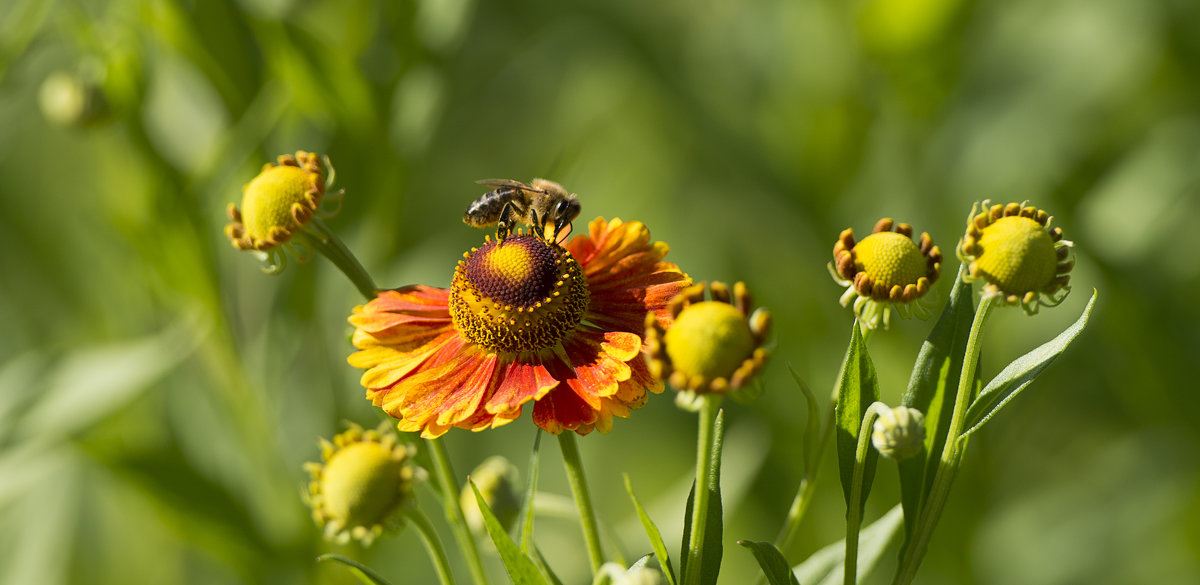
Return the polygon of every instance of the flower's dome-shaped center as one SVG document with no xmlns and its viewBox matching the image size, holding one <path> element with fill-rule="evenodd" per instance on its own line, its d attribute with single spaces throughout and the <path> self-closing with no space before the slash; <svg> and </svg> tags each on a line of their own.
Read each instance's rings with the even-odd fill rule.
<svg viewBox="0 0 1200 585">
<path fill-rule="evenodd" d="M 666 351 L 674 369 L 690 376 L 702 376 L 709 379 L 721 377 L 729 378 L 754 350 L 756 343 L 743 314 L 729 303 L 705 301 L 690 305 L 681 312 L 665 335 Z"/>
<path fill-rule="evenodd" d="M 909 284 L 914 284 L 927 273 L 927 260 L 910 237 L 894 232 L 884 231 L 871 234 L 853 246 L 857 270 L 865 273 L 875 282 L 883 285 L 883 290 L 889 290 L 895 286 L 904 287 Z"/>
<path fill-rule="evenodd" d="M 456 270 L 450 292 L 450 310 L 455 327 L 470 341 L 490 351 L 507 352 L 533 351 L 553 346 L 579 324 L 588 306 L 589 289 L 578 262 L 561 246 L 530 235 L 515 235 L 501 241 L 489 241 L 482 247 L 467 253 Z"/>
<path fill-rule="evenodd" d="M 247 235 L 256 240 L 270 239 L 272 227 L 279 227 L 289 231 L 297 227 L 292 210 L 295 203 L 305 204 L 314 184 L 313 173 L 297 166 L 281 165 L 266 169 L 243 188 L 243 208 L 242 213 Z"/>
<path fill-rule="evenodd" d="M 363 442 L 349 445 L 342 449 L 326 463 L 322 476 L 321 491 L 324 495 L 324 506 L 332 521 L 339 522 L 343 527 L 368 526 L 379 523 L 397 504 L 396 500 L 401 493 L 400 484 L 403 480 L 403 463 L 392 457 L 392 450 L 377 443 Z"/>
<path fill-rule="evenodd" d="M 996 220 L 983 229 L 978 244 L 980 250 L 975 261 L 977 269 L 988 281 L 994 283 L 1002 292 L 1019 295 L 1031 291 L 1039 291 L 1053 284 L 1057 270 L 1057 261 L 1054 241 L 1040 223 L 1024 216 L 1007 216 Z"/>
</svg>

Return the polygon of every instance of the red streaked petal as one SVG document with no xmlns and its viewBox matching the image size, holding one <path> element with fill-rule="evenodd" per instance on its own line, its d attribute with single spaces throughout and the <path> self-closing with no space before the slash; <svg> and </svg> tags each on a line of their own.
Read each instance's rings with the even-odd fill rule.
<svg viewBox="0 0 1200 585">
<path fill-rule="evenodd" d="M 360 380 L 363 386 L 367 388 L 367 398 L 394 417 L 400 418 L 401 407 L 408 391 L 408 380 L 424 368 L 431 368 L 452 358 L 462 351 L 466 342 L 455 333 L 451 333 L 424 347 L 421 352 L 411 353 L 396 353 L 392 360 L 375 366 L 364 373 Z M 351 359 L 365 352 L 351 355 Z"/>
<path fill-rule="evenodd" d="M 523 354 L 511 363 L 501 366 L 500 383 L 486 404 L 486 411 L 497 415 L 515 411 L 519 413 L 520 406 L 529 401 L 540 399 L 560 383 L 543 365 L 536 355 Z"/>
<path fill-rule="evenodd" d="M 609 396 L 616 392 L 618 382 L 629 379 L 631 374 L 629 366 L 622 360 L 615 359 L 602 348 L 604 338 L 596 331 L 579 330 L 561 341 L 574 376 L 564 378 L 555 374 L 561 380 L 565 381 L 595 408 L 599 408 L 598 397 Z"/>
<path fill-rule="evenodd" d="M 378 337 L 389 337 L 395 328 L 407 325 L 442 325 L 450 322 L 447 290 L 424 286 L 412 286 L 394 290 L 381 291 L 377 297 L 363 306 L 355 307 L 353 313 L 347 320 L 359 330 Z"/>
<path fill-rule="evenodd" d="M 471 417 L 479 409 L 492 381 L 498 356 L 485 352 L 474 345 L 466 345 L 464 350 L 438 366 L 421 371 L 405 382 L 406 391 L 400 410 L 404 419 L 427 425 L 433 423 L 452 426 Z"/>
</svg>

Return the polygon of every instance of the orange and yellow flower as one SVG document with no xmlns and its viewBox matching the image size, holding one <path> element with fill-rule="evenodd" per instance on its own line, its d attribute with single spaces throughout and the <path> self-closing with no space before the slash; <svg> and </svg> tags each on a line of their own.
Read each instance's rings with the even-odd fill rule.
<svg viewBox="0 0 1200 585">
<path fill-rule="evenodd" d="M 500 241 L 487 238 L 485 244 L 464 254 L 449 290 L 419 285 L 380 292 L 374 300 L 356 308 L 349 320 L 356 328 L 352 341 L 359 350 L 348 358 L 351 365 L 366 370 L 361 379 L 370 400 L 400 421 L 397 428 L 435 438 L 453 427 L 478 430 L 500 426 L 518 418 L 525 404 L 534 400 L 533 419 L 539 427 L 556 434 L 568 429 L 583 434 L 611 429 L 613 416 L 624 417 L 645 403 L 648 392 L 660 393 L 664 387 L 650 375 L 642 355 L 645 314 L 652 311 L 665 327 L 672 320 L 667 303 L 691 281 L 675 264 L 663 260 L 669 249 L 665 242 L 651 242 L 649 230 L 642 223 L 598 218 L 590 222 L 588 235 L 576 236 L 564 247 L 553 241 L 519 233 Z"/>
</svg>

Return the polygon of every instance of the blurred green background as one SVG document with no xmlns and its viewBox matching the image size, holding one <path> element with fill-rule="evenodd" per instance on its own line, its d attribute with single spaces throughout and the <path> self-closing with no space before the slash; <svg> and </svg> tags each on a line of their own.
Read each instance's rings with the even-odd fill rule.
<svg viewBox="0 0 1200 585">
<path fill-rule="evenodd" d="M 349 365 L 346 316 L 362 298 L 329 264 L 318 259 L 269 277 L 224 237 L 225 209 L 265 161 L 301 149 L 329 154 L 347 194 L 341 214 L 330 221 L 381 285 L 448 284 L 454 262 L 484 235 L 459 221 L 481 178 L 554 178 L 581 196 L 585 215 L 641 220 L 673 248 L 669 257 L 698 280 L 744 280 L 776 319 L 774 354 L 757 403 L 728 405 L 724 584 L 744 584 L 757 567 L 733 539 L 772 540 L 799 481 L 804 402 L 785 371 L 790 362 L 822 396 L 831 388 L 852 320 L 826 270 L 833 241 L 846 226 L 865 234 L 879 217 L 891 216 L 930 233 L 950 256 L 973 200 L 1027 200 L 1050 211 L 1077 246 L 1072 296 L 1033 319 L 1011 309 L 992 317 L 985 341 L 984 377 L 1076 319 L 1093 287 L 1101 294 L 1090 326 L 1076 344 L 974 441 L 917 582 L 933 584 L 1200 583 L 1199 397 L 1196 380 L 1200 232 L 1190 225 L 1200 209 L 1200 7 L 1192 0 L 583 1 L 367 0 L 0 0 L 0 534 L 0 584 L 351 583 L 345 569 L 312 562 L 329 550 L 362 560 L 398 583 L 433 583 L 434 573 L 412 529 L 365 549 L 324 543 L 301 501 L 304 461 L 317 460 L 316 438 L 340 432 L 346 419 L 372 426 L 378 421 Z M 663 396 L 606 434 L 580 440 L 598 507 L 629 560 L 650 551 L 620 482 L 625 471 L 669 541 L 677 543 L 694 451 L 694 419 Z M 526 467 L 535 429 L 527 417 L 486 435 L 452 431 L 445 439 L 460 476 L 494 452 Z M 871 344 L 887 402 L 897 403 L 928 322 L 899 320 Z M 795 562 L 843 535 L 843 506 L 832 455 L 822 469 L 818 498 L 789 557 Z M 538 543 L 566 583 L 586 583 L 586 557 L 577 524 L 551 517 L 538 520 Z M 894 464 L 884 461 L 868 506 L 869 522 L 898 501 Z M 551 441 L 543 456 L 542 490 L 567 495 L 558 450 Z M 451 543 L 430 488 L 417 496 Z M 868 582 L 887 582 L 894 553 Z M 460 583 L 469 576 L 452 551 Z M 934 288 L 944 300 L 948 277 Z"/>
</svg>

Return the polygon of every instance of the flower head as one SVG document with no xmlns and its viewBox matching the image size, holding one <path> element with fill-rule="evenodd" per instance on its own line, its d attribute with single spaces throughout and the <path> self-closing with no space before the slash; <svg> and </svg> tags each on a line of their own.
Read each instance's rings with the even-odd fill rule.
<svg viewBox="0 0 1200 585">
<path fill-rule="evenodd" d="M 357 328 L 352 340 L 359 351 L 348 358 L 351 365 L 366 370 L 361 379 L 372 402 L 400 420 L 398 428 L 435 438 L 453 427 L 477 430 L 503 425 L 519 417 L 525 404 L 534 402 L 533 421 L 548 432 L 610 430 L 614 416 L 626 417 L 646 401 L 647 393 L 663 390 L 641 360 L 644 315 L 650 310 L 665 324 L 671 320 L 666 303 L 691 281 L 676 265 L 662 260 L 669 249 L 665 243 L 651 241 L 648 229 L 640 223 L 598 218 L 589 224 L 589 234 L 577 236 L 566 245 L 518 232 L 501 241 L 487 238 L 482 246 L 466 252 L 456 268 L 450 290 L 417 285 L 382 292 L 372 301 L 355 309 L 349 320 Z"/>
<path fill-rule="evenodd" d="M 699 284 L 683 290 L 669 305 L 674 321 L 667 329 L 652 315 L 647 315 L 646 324 L 650 370 L 658 377 L 667 379 L 675 388 L 696 393 L 722 393 L 741 388 L 762 368 L 768 353 L 762 346 L 769 331 L 770 314 L 762 307 L 751 312 L 752 302 L 744 282 L 735 283 L 731 299 L 729 288 L 722 282 L 714 282 L 709 286 Z M 704 300 L 706 287 L 711 295 L 711 300 Z"/>
<path fill-rule="evenodd" d="M 404 511 L 413 505 L 413 483 L 423 472 L 410 463 L 415 451 L 410 446 L 398 444 L 396 435 L 385 424 L 374 430 L 365 430 L 352 423 L 348 430 L 335 436 L 332 441 L 321 440 L 322 462 L 305 464 L 312 478 L 309 488 L 308 502 L 312 508 L 314 520 L 323 527 L 326 538 L 344 543 L 352 538 L 368 545 L 385 530 L 396 530 L 402 523 Z"/>
<path fill-rule="evenodd" d="M 280 155 L 277 164 L 267 163 L 256 177 L 243 187 L 243 202 L 241 211 L 232 203 L 227 207 L 231 222 L 226 227 L 226 232 L 235 247 L 244 250 L 267 250 L 281 245 L 289 240 L 295 231 L 310 221 L 320 204 L 325 192 L 324 170 L 317 155 L 299 150 L 295 155 Z"/>
<path fill-rule="evenodd" d="M 923 414 L 916 409 L 900 406 L 886 411 L 879 415 L 873 426 L 872 443 L 883 457 L 899 460 L 910 458 L 920 453 L 924 447 L 925 432 Z"/>
<path fill-rule="evenodd" d="M 1007 304 L 1021 306 L 1029 314 L 1035 314 L 1041 305 L 1054 306 L 1060 303 L 1070 291 L 1069 280 L 1074 261 L 1070 256 L 1071 241 L 1064 240 L 1061 228 L 1049 228 L 1051 217 L 1044 211 L 1028 205 L 1015 203 L 988 206 L 988 200 L 974 207 L 959 249 L 960 256 L 967 265 L 967 280 L 985 280 L 984 294 L 998 295 Z"/>
<path fill-rule="evenodd" d="M 927 233 L 922 233 L 918 243 L 912 240 L 913 227 L 904 223 L 896 223 L 890 218 L 883 218 L 876 223 L 873 233 L 856 243 L 852 229 L 843 230 L 835 244 L 830 271 L 835 281 L 846 289 L 840 300 L 843 306 L 853 305 L 853 310 L 865 329 L 889 326 L 892 307 L 905 319 L 914 313 L 923 318 L 928 316 L 928 309 L 919 302 L 940 275 L 942 254 Z"/>
</svg>

